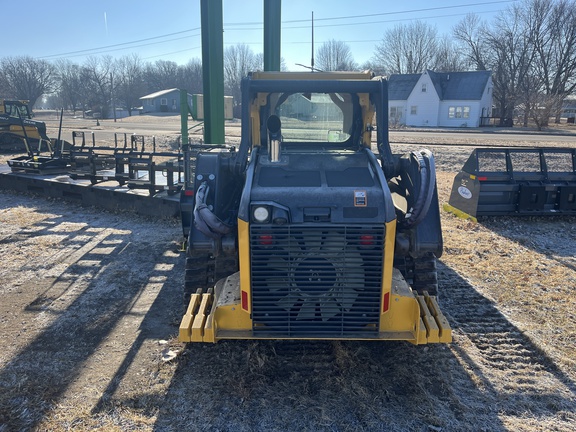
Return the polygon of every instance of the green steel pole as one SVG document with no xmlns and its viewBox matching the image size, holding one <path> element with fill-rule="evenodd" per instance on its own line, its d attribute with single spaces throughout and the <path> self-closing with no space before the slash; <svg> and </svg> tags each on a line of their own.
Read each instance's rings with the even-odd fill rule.
<svg viewBox="0 0 576 432">
<path fill-rule="evenodd" d="M 280 71 L 281 61 L 281 0 L 264 0 L 264 71 Z"/>
<path fill-rule="evenodd" d="M 180 100 L 181 122 L 181 145 L 183 150 L 185 145 L 188 145 L 188 117 L 189 109 L 188 111 L 187 91 L 182 89 L 180 91 Z"/>
<path fill-rule="evenodd" d="M 201 24 L 202 46 L 203 88 L 204 120 L 204 142 L 208 144 L 223 144 L 225 139 L 224 124 L 224 73 L 223 50 L 223 31 L 222 0 L 201 0 Z"/>
</svg>

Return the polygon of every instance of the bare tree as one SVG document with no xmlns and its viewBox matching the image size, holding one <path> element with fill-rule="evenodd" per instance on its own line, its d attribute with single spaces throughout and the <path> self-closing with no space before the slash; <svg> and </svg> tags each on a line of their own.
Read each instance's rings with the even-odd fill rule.
<svg viewBox="0 0 576 432">
<path fill-rule="evenodd" d="M 326 71 L 348 71 L 357 69 L 357 65 L 354 60 L 350 48 L 346 43 L 332 39 L 329 41 L 322 44 L 318 49 L 316 53 L 315 66 L 319 69 Z"/>
<path fill-rule="evenodd" d="M 420 73 L 434 66 L 434 61 L 438 48 L 436 28 L 429 25 L 421 21 L 416 21 L 409 24 L 399 24 L 392 29 L 385 32 L 382 42 L 375 47 L 374 62 L 390 74 L 405 74 Z"/>
<path fill-rule="evenodd" d="M 466 55 L 478 69 L 489 69 L 493 71 L 494 95 L 500 109 L 502 117 L 511 118 L 516 107 L 523 111 L 523 121 L 526 126 L 529 119 L 533 120 L 539 128 L 547 126 L 549 116 L 555 116 L 558 122 L 563 99 L 576 90 L 576 2 L 572 0 L 526 0 L 521 3 L 517 3 L 503 12 L 490 24 L 482 24 L 476 16 L 468 16 L 454 28 L 454 35 L 466 49 Z"/>
<path fill-rule="evenodd" d="M 55 69 L 53 65 L 44 60 L 40 60 L 27 56 L 21 57 L 6 57 L 1 60 L 0 65 L 0 72 L 3 77 L 4 85 L 13 97 L 30 101 L 30 107 L 33 107 L 36 102 L 41 96 L 49 93 L 53 90 L 55 83 Z"/>
<path fill-rule="evenodd" d="M 548 103 L 544 105 L 550 108 L 549 114 L 555 116 L 558 123 L 560 119 L 560 113 L 563 99 L 576 90 L 576 2 L 565 0 L 529 0 L 521 10 L 525 20 L 531 24 L 531 40 L 536 51 L 535 71 L 542 85 L 542 90 Z"/>
<path fill-rule="evenodd" d="M 263 69 L 263 56 L 254 54 L 250 47 L 244 44 L 239 44 L 228 47 L 224 51 L 224 81 L 226 94 L 234 97 L 234 106 L 239 107 L 241 103 L 241 81 L 249 72 Z M 238 114 L 236 111 L 235 116 Z"/>
<path fill-rule="evenodd" d="M 462 47 L 461 51 L 469 64 L 474 66 L 476 70 L 488 70 L 487 62 L 487 58 L 489 54 L 489 48 L 484 36 L 490 32 L 486 29 L 486 24 L 482 22 L 478 16 L 473 14 L 469 14 L 453 28 L 453 35 L 460 43 Z"/>
<path fill-rule="evenodd" d="M 145 67 L 144 76 L 145 82 L 148 84 L 147 93 L 151 93 L 162 90 L 178 87 L 179 68 L 177 63 L 171 61 L 159 60 L 153 64 L 149 64 Z"/>
<path fill-rule="evenodd" d="M 8 97 L 12 97 L 10 86 L 2 70 L 1 61 L 0 63 L 0 95 L 5 98 Z"/>
<path fill-rule="evenodd" d="M 521 99 L 525 81 L 530 76 L 531 66 L 535 53 L 530 41 L 529 29 L 518 9 L 511 9 L 500 14 L 490 26 L 482 23 L 476 17 L 468 16 L 455 27 L 454 32 L 455 37 L 467 48 L 467 56 L 478 70 L 491 70 L 493 74 L 494 96 L 497 102 L 501 120 L 501 125 L 510 125 L 513 117 L 515 108 Z"/>
<path fill-rule="evenodd" d="M 115 62 L 111 56 L 105 56 L 103 57 L 89 57 L 85 62 L 82 67 L 81 75 L 83 84 L 83 97 L 89 107 L 94 110 L 100 110 L 103 117 L 107 117 L 110 111 L 112 94 L 114 89 L 112 87 L 116 70 Z"/>
<path fill-rule="evenodd" d="M 117 60 L 116 64 L 117 76 L 117 89 L 116 94 L 120 103 L 124 105 L 131 116 L 132 109 L 141 103 L 139 98 L 145 95 L 146 91 L 146 86 L 144 80 L 144 67 L 141 60 L 138 55 L 132 55 L 123 57 Z"/>
<path fill-rule="evenodd" d="M 433 63 L 433 70 L 440 72 L 456 72 L 469 70 L 469 64 L 464 57 L 458 47 L 449 36 L 445 35 L 439 40 Z"/>
<path fill-rule="evenodd" d="M 202 66 L 202 62 L 198 59 L 192 59 L 185 65 L 179 67 L 178 88 L 185 89 L 188 93 L 195 94 L 203 93 Z"/>
<path fill-rule="evenodd" d="M 61 106 L 70 108 L 75 112 L 77 106 L 83 102 L 82 93 L 83 87 L 81 77 L 81 69 L 79 65 L 73 63 L 69 60 L 60 59 L 56 63 L 57 76 L 58 86 L 56 95 Z"/>
</svg>

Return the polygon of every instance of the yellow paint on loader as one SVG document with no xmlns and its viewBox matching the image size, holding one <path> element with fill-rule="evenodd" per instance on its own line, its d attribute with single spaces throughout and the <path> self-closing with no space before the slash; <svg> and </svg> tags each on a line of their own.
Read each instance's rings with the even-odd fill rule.
<svg viewBox="0 0 576 432">
<path fill-rule="evenodd" d="M 216 342 L 221 339 L 270 339 L 252 333 L 252 321 L 249 314 L 242 310 L 240 302 L 240 275 L 236 273 L 223 280 L 219 281 L 212 292 L 192 295 L 187 311 L 182 320 L 179 331 L 179 341 L 184 342 Z M 418 345 L 432 343 L 448 343 L 452 341 L 451 328 L 438 306 L 436 298 L 427 294 L 421 295 L 415 294 L 401 276 L 399 271 L 395 268 L 392 286 L 390 308 L 388 312 L 381 315 L 380 330 L 376 338 L 356 338 L 360 340 L 404 340 Z"/>
</svg>

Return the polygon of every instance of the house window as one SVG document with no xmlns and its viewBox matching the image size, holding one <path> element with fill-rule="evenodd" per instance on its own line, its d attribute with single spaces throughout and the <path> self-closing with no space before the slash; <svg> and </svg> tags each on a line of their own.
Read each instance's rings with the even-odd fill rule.
<svg viewBox="0 0 576 432">
<path fill-rule="evenodd" d="M 172 109 L 174 109 L 175 111 L 176 107 L 176 99 L 172 99 Z"/>
<path fill-rule="evenodd" d="M 425 83 L 423 83 L 421 89 L 422 92 L 425 93 L 426 93 L 427 89 L 427 84 Z"/>
<path fill-rule="evenodd" d="M 163 106 L 167 106 L 168 104 L 167 102 L 167 98 L 161 98 L 161 105 Z"/>
<path fill-rule="evenodd" d="M 398 116 L 398 111 L 397 107 L 390 107 L 390 117 L 392 118 L 396 118 L 397 114 Z"/>
<path fill-rule="evenodd" d="M 450 106 L 448 112 L 448 117 L 452 119 L 453 118 L 463 118 L 468 119 L 470 116 L 470 106 Z"/>
<path fill-rule="evenodd" d="M 417 106 L 411 106 L 411 112 L 410 110 L 411 115 L 417 115 Z"/>
<path fill-rule="evenodd" d="M 149 98 L 148 103 L 150 106 L 154 106 L 154 99 L 150 99 Z"/>
</svg>

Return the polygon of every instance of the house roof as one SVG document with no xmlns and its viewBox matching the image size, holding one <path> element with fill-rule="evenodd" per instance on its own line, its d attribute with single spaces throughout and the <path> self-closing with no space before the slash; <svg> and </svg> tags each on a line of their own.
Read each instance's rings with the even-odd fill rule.
<svg viewBox="0 0 576 432">
<path fill-rule="evenodd" d="M 429 70 L 425 72 L 429 75 L 440 100 L 479 100 L 481 99 L 487 83 L 491 76 L 491 71 L 445 72 L 440 73 Z M 412 91 L 423 74 L 394 74 L 389 77 L 389 100 L 407 100 Z"/>
<path fill-rule="evenodd" d="M 169 89 L 156 92 L 139 98 L 141 100 L 147 99 L 151 99 L 162 96 L 169 93 L 180 90 L 177 88 L 171 88 L 173 89 Z"/>
<path fill-rule="evenodd" d="M 485 90 L 487 82 L 491 76 L 491 71 L 451 72 L 439 73 L 431 71 L 427 71 L 441 100 L 480 100 Z"/>
<path fill-rule="evenodd" d="M 388 82 L 388 94 L 390 100 L 406 100 L 409 96 L 422 74 L 394 74 L 390 76 Z"/>
</svg>

